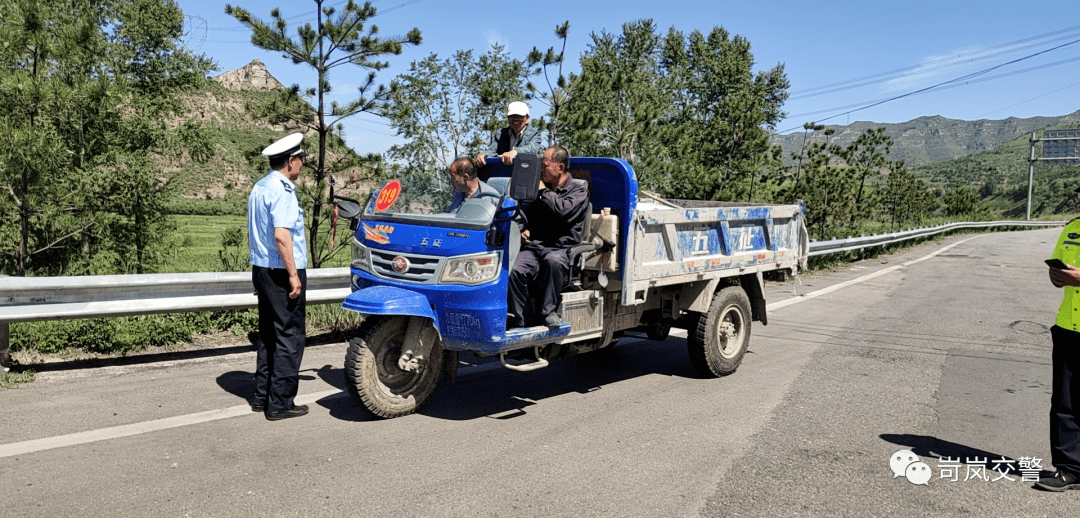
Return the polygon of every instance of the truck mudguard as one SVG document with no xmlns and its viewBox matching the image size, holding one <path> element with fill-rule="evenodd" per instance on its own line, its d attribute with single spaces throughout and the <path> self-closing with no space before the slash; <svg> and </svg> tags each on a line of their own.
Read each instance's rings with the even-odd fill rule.
<svg viewBox="0 0 1080 518">
<path fill-rule="evenodd" d="M 437 330 L 439 323 L 438 315 L 432 310 L 431 305 L 427 297 L 419 293 L 400 288 L 387 286 L 374 286 L 353 292 L 344 301 L 341 307 L 366 315 L 397 315 L 420 316 L 432 319 Z"/>
</svg>

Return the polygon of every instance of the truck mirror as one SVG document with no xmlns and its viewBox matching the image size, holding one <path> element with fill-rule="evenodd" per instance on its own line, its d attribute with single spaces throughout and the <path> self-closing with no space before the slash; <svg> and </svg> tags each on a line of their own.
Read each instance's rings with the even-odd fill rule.
<svg viewBox="0 0 1080 518">
<path fill-rule="evenodd" d="M 535 200 L 538 195 L 541 172 L 540 159 L 538 155 L 532 154 L 518 154 L 514 162 L 508 194 L 512 198 L 520 202 L 527 202 Z"/>
<path fill-rule="evenodd" d="M 348 219 L 355 219 L 359 214 L 361 210 L 359 203 L 354 200 L 339 197 L 335 197 L 335 203 L 338 207 L 339 216 Z"/>
</svg>

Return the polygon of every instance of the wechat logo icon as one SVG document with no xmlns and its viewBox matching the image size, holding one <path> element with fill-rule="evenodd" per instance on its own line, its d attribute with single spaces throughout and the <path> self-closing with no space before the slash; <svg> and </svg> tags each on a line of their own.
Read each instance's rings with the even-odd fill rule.
<svg viewBox="0 0 1080 518">
<path fill-rule="evenodd" d="M 928 481 L 932 478 L 932 470 L 926 463 L 922 462 L 918 456 L 913 452 L 909 450 L 901 450 L 894 453 L 890 458 L 890 468 L 894 474 L 894 478 L 902 476 L 906 477 L 909 482 L 916 485 L 928 485 Z"/>
</svg>

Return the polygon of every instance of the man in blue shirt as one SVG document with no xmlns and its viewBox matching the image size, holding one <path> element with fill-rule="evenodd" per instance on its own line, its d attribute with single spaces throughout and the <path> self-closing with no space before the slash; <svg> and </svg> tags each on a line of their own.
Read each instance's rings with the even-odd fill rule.
<svg viewBox="0 0 1080 518">
<path fill-rule="evenodd" d="M 253 186 L 248 203 L 248 232 L 253 284 L 258 298 L 259 320 L 259 338 L 256 344 L 257 358 L 254 395 L 250 403 L 252 410 L 264 412 L 267 420 L 277 420 L 306 415 L 308 407 L 292 403 L 298 391 L 299 370 L 306 341 L 305 328 L 307 255 L 303 213 L 295 192 L 295 183 L 303 167 L 306 154 L 300 147 L 303 135 L 295 132 L 264 148 L 262 154 L 268 158 L 272 170 Z"/>
<path fill-rule="evenodd" d="M 452 163 L 448 170 L 452 187 L 454 192 L 450 205 L 445 212 L 452 213 L 457 213 L 463 203 L 470 198 L 478 197 L 487 201 L 494 207 L 497 205 L 500 195 L 498 191 L 476 176 L 476 170 L 470 158 L 459 158 Z"/>
</svg>

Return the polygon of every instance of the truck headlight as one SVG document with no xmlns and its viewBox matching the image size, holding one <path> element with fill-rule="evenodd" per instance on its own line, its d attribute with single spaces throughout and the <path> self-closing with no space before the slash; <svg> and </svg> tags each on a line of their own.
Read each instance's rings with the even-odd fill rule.
<svg viewBox="0 0 1080 518">
<path fill-rule="evenodd" d="M 372 272 L 370 253 L 367 247 L 362 244 L 354 237 L 351 242 L 352 248 L 352 267 L 356 268 L 369 273 Z"/>
<path fill-rule="evenodd" d="M 500 269 L 500 252 L 495 252 L 486 253 L 448 259 L 444 268 L 440 282 L 448 284 L 462 284 L 471 285 L 480 284 L 496 278 Z"/>
</svg>

